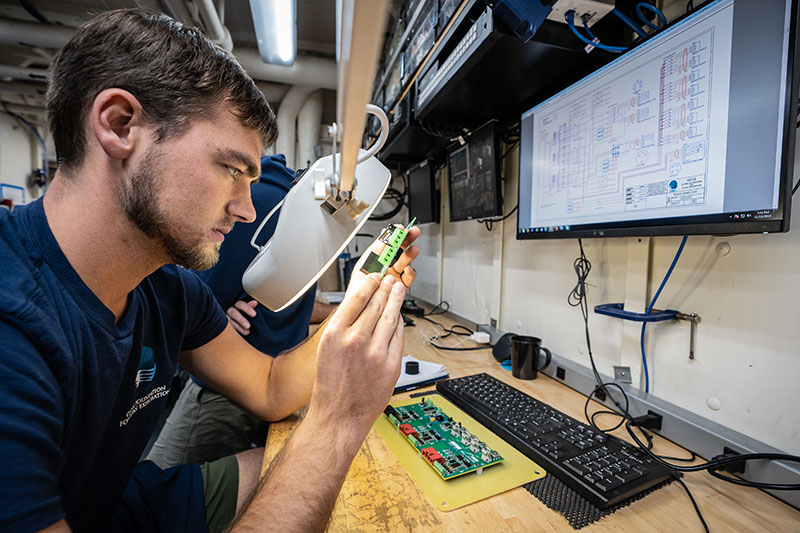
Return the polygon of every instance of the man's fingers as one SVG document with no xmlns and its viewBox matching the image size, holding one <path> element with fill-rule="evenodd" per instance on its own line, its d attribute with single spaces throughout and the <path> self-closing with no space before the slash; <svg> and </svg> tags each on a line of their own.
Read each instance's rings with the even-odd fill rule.
<svg viewBox="0 0 800 533">
<path fill-rule="evenodd" d="M 419 250 L 417 246 L 413 246 L 405 251 L 404 252 L 393 265 L 389 271 L 392 272 L 403 281 L 407 288 L 410 288 L 416 276 L 416 270 L 409 264 L 419 256 Z"/>
<path fill-rule="evenodd" d="M 415 226 L 410 229 L 403 242 L 402 247 L 405 249 L 409 247 L 419 236 L 421 232 L 420 228 Z"/>
<path fill-rule="evenodd" d="M 397 322 L 397 325 L 388 347 L 388 359 L 387 364 L 397 372 L 397 377 L 399 377 L 401 364 L 404 338 L 404 322 L 401 317 Z"/>
<path fill-rule="evenodd" d="M 249 335 L 249 329 L 244 329 L 239 325 L 235 322 L 231 321 L 230 322 L 233 327 L 240 335 L 245 336 Z"/>
<path fill-rule="evenodd" d="M 343 300 L 331 319 L 330 326 L 337 325 L 341 327 L 349 327 L 356 321 L 370 300 L 373 294 L 380 284 L 379 274 L 373 273 L 351 283 L 347 291 Z"/>
<path fill-rule="evenodd" d="M 373 331 L 372 340 L 379 348 L 388 347 L 392 338 L 395 333 L 400 315 L 400 311 L 406 290 L 404 284 L 398 281 L 392 285 L 391 290 L 382 313 Z"/>
<path fill-rule="evenodd" d="M 242 300 L 236 301 L 232 307 L 236 309 L 241 313 L 245 314 L 251 317 L 255 317 L 257 313 L 256 312 L 255 308 L 258 304 L 257 300 L 252 300 L 249 302 Z"/>
<path fill-rule="evenodd" d="M 235 305 L 228 308 L 227 313 L 229 320 L 235 327 L 238 326 L 237 331 L 239 331 L 239 327 L 244 330 L 249 330 L 251 324 L 243 314 L 237 309 L 236 305 Z"/>
<path fill-rule="evenodd" d="M 353 326 L 366 333 L 367 337 L 371 336 L 385 308 L 387 299 L 391 290 L 392 286 L 396 280 L 394 276 L 387 274 L 381 281 L 379 288 L 374 293 L 362 312 L 355 322 Z"/>
</svg>

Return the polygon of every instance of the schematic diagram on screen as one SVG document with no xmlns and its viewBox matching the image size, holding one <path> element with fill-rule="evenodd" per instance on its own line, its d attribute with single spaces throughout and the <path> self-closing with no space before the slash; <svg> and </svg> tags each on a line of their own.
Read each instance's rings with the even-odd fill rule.
<svg viewBox="0 0 800 533">
<path fill-rule="evenodd" d="M 713 32 L 711 28 L 686 40 L 658 59 L 619 75 L 607 76 L 608 81 L 559 105 L 543 108 L 534 126 L 534 177 L 539 220 L 623 213 L 632 214 L 646 210 L 662 209 L 667 217 L 674 208 L 703 207 L 708 201 L 708 162 L 710 134 Z"/>
</svg>

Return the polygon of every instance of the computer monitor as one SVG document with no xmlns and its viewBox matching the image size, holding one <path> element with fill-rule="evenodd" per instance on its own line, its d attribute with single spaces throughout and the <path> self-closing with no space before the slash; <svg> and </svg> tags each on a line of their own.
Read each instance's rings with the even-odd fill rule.
<svg viewBox="0 0 800 533">
<path fill-rule="evenodd" d="M 490 122 L 468 137 L 463 145 L 457 143 L 448 149 L 449 200 L 450 222 L 498 216 L 502 214 L 502 195 L 499 154 L 499 139 L 495 122 Z"/>
<path fill-rule="evenodd" d="M 416 219 L 416 224 L 435 223 L 440 222 L 440 192 L 436 185 L 434 168 L 430 161 L 426 160 L 411 168 L 407 174 L 407 182 L 409 206 L 409 220 Z"/>
<path fill-rule="evenodd" d="M 650 235 L 721 234 L 788 231 L 791 195 L 797 97 L 797 2 L 792 0 L 716 0 L 682 19 L 599 70 L 522 114 L 517 239 Z"/>
</svg>

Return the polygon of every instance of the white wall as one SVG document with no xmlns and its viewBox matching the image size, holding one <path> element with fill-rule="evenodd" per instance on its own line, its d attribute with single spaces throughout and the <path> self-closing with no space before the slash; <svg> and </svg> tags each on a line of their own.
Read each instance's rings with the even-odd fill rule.
<svg viewBox="0 0 800 533">
<path fill-rule="evenodd" d="M 0 183 L 23 187 L 25 191 L 25 198 L 28 202 L 40 196 L 41 192 L 40 187 L 28 187 L 28 179 L 33 169 L 42 167 L 41 149 L 29 129 L 10 116 L 4 113 L 0 113 Z"/>
<path fill-rule="evenodd" d="M 650 373 L 650 391 L 654 395 L 789 453 L 800 453 L 800 346 L 800 228 L 786 234 L 719 237 L 691 236 L 681 258 L 656 307 L 700 314 L 701 321 L 697 328 L 695 360 L 688 360 L 690 323 L 674 321 L 648 325 L 646 348 Z M 580 254 L 576 240 L 516 241 L 514 215 L 490 233 L 475 222 L 448 223 L 447 206 L 440 226 L 423 226 L 423 231 L 443 234 L 441 250 L 429 244 L 437 237 L 421 236 L 423 256 L 418 262 L 422 266 L 413 294 L 436 294 L 436 261 L 441 261 L 441 294 L 457 315 L 481 324 L 497 318 L 501 330 L 539 336 L 556 354 L 589 366 L 580 310 L 567 305 L 567 296 L 577 281 L 572 262 Z M 628 309 L 643 311 L 644 303 L 655 293 L 680 243 L 680 237 L 584 239 L 585 253 L 593 265 L 588 280 L 590 310 L 599 303 L 625 302 Z M 601 373 L 613 375 L 612 365 L 631 365 L 636 384 L 642 367 L 639 346 L 640 325 L 592 313 L 589 320 L 593 352 Z M 504 212 L 516 205 L 517 151 L 507 157 Z M 792 217 L 799 228 L 800 207 L 794 206 Z M 713 396 L 721 407 L 713 411 L 708 405 Z M 493 252 L 500 248 L 500 261 L 493 261 Z"/>
</svg>

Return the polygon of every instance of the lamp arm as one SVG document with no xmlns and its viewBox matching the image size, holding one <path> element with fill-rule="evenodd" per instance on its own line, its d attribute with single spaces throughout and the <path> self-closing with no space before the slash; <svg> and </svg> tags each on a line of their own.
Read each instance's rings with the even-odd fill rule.
<svg viewBox="0 0 800 533">
<path fill-rule="evenodd" d="M 381 124 L 380 133 L 378 139 L 365 153 L 358 157 L 357 162 L 360 163 L 375 155 L 383 146 L 388 136 L 389 125 L 387 116 L 383 109 L 378 106 L 371 104 L 367 104 L 366 108 L 367 112 L 377 117 Z"/>
<path fill-rule="evenodd" d="M 263 228 L 270 219 L 284 203 L 284 200 L 281 200 L 267 215 L 260 224 L 257 229 L 254 233 L 251 239 L 250 243 L 252 247 L 259 251 L 265 246 L 260 246 L 255 243 L 256 240 Z"/>
</svg>

